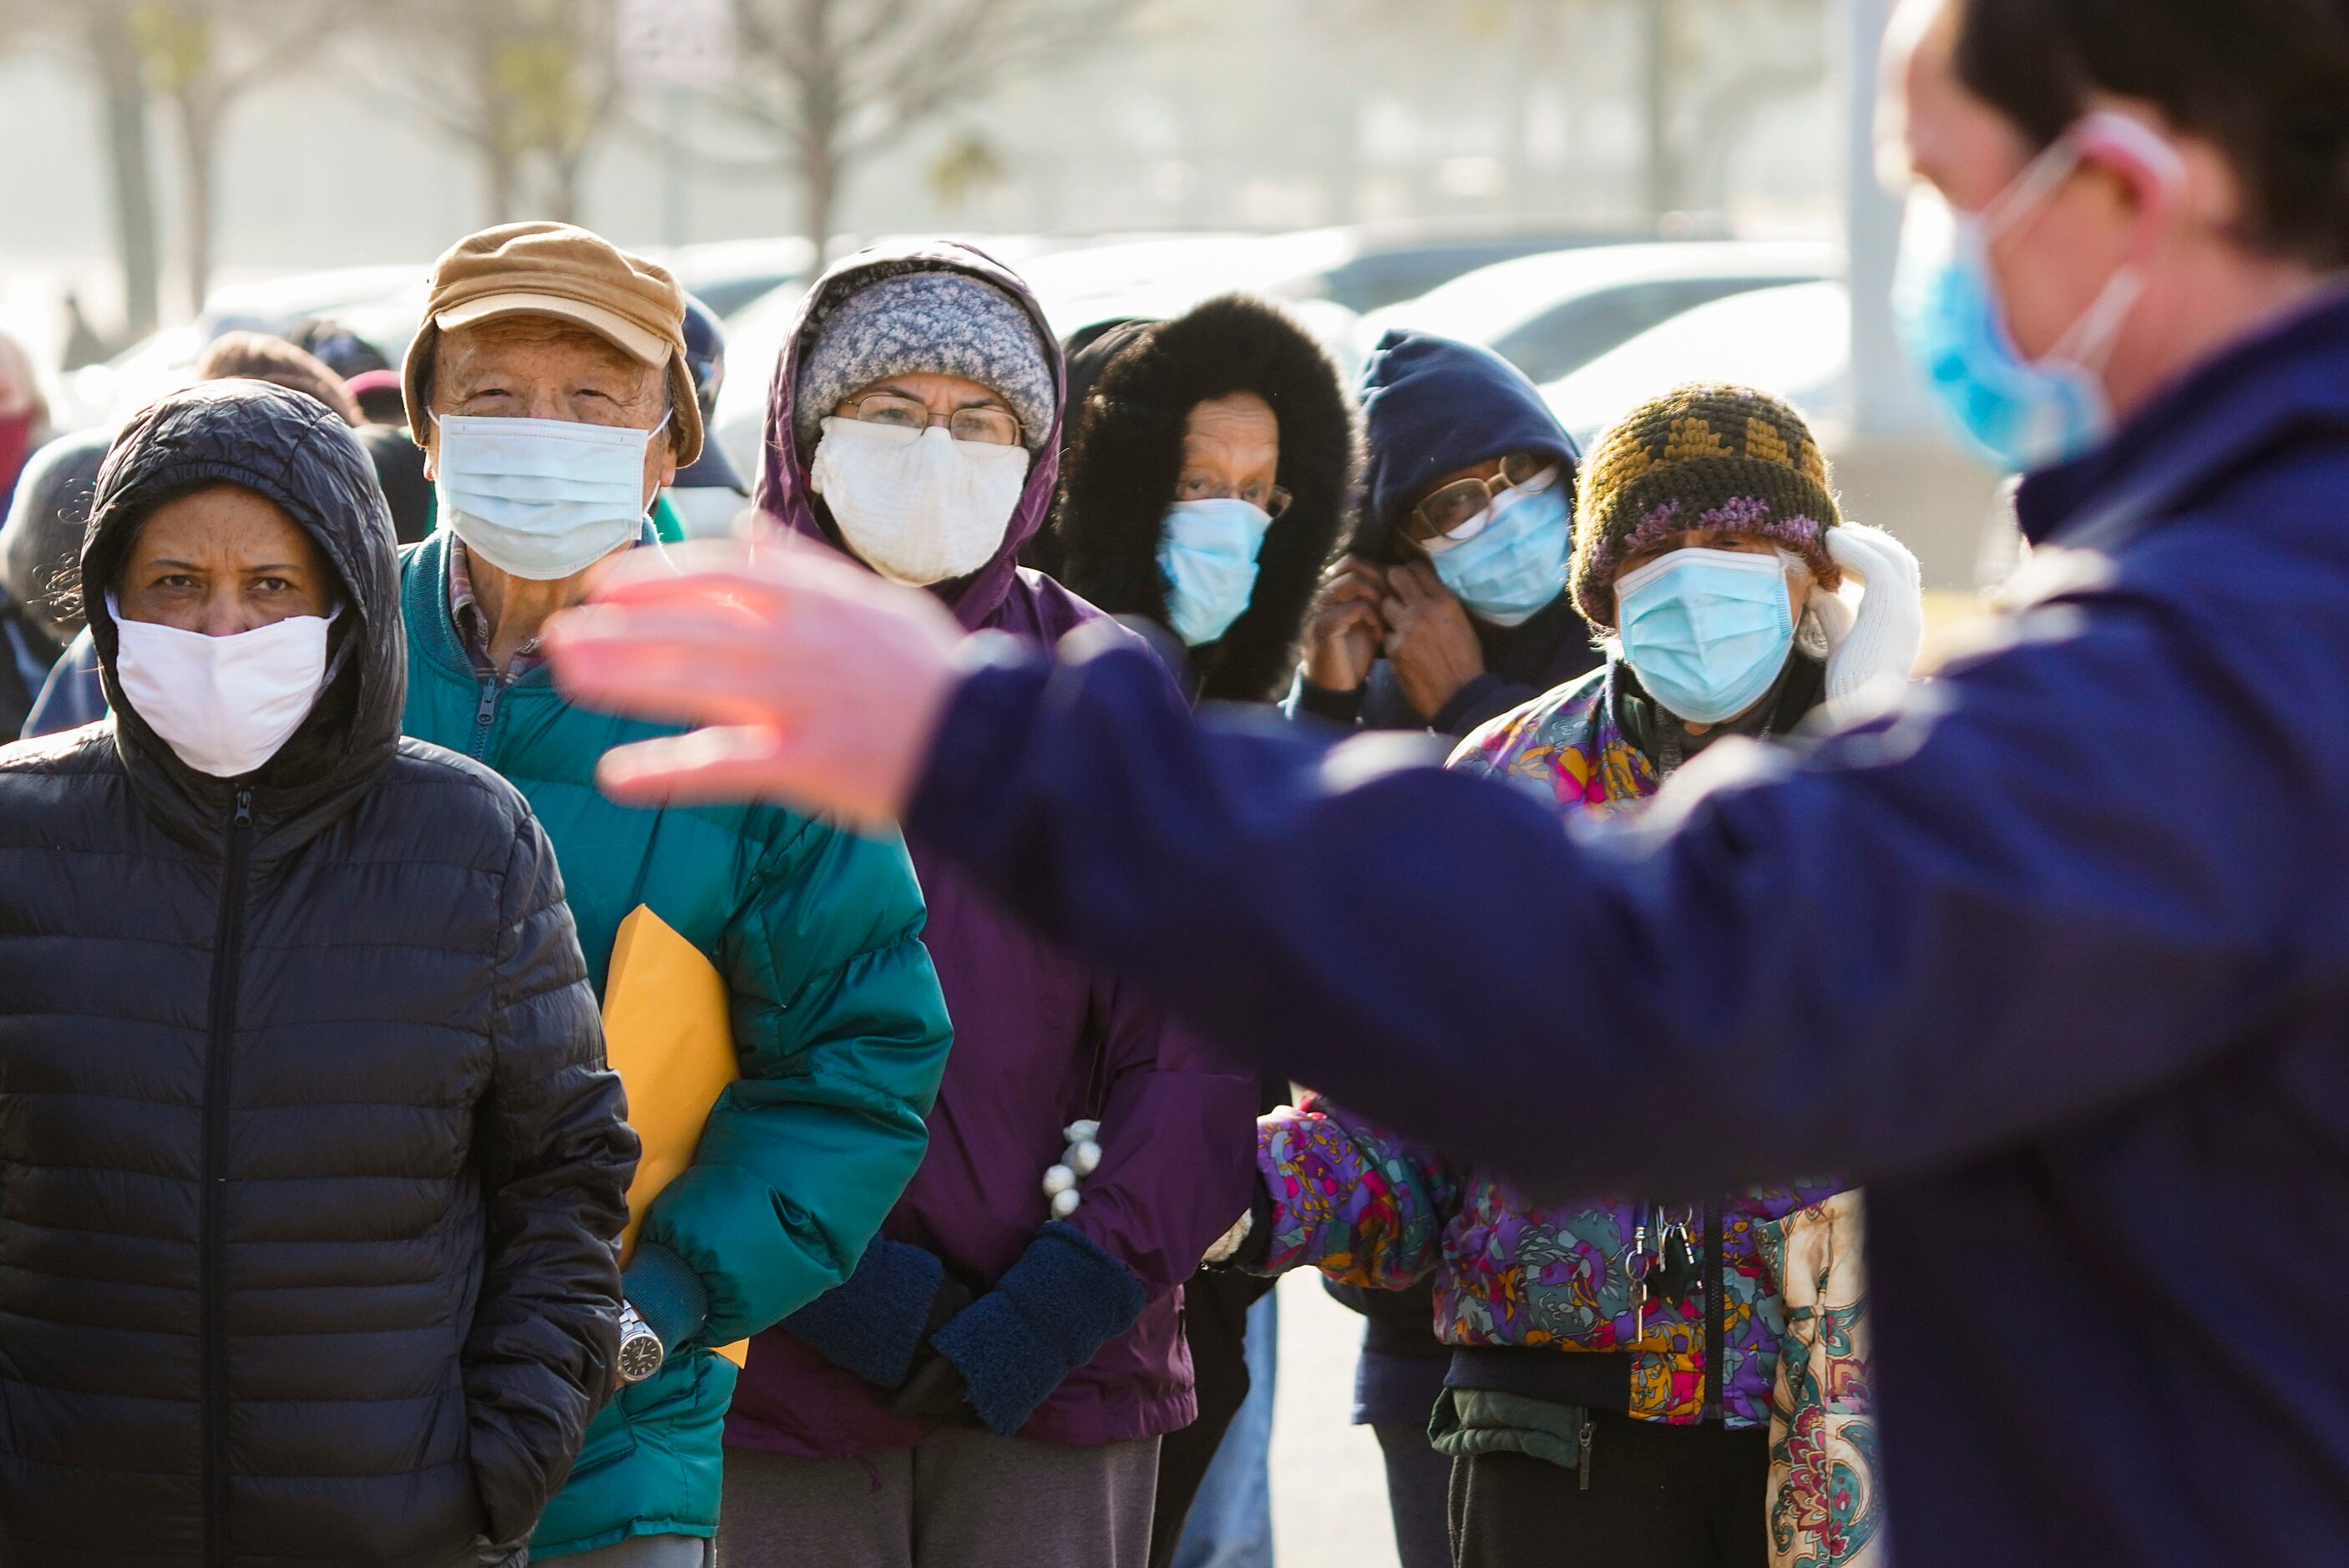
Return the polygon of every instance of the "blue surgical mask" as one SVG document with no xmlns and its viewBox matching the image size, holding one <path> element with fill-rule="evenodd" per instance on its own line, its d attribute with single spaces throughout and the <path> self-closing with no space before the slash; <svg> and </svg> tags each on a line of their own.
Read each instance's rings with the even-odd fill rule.
<svg viewBox="0 0 2349 1568">
<path fill-rule="evenodd" d="M 1617 581 L 1618 625 L 1625 657 L 1651 696 L 1678 717 L 1695 724 L 1719 724 L 1747 711 L 1770 690 L 1792 652 L 1795 628 L 1785 565 L 1778 557 L 1693 547 L 1671 552 Z"/>
<path fill-rule="evenodd" d="M 1564 588 L 1571 531 L 1570 496 L 1568 486 L 1553 483 L 1538 489 L 1526 487 L 1507 491 L 1492 505 L 1489 521 L 1473 532 L 1464 524 L 1459 541 L 1433 540 L 1424 545 L 1438 578 L 1478 617 L 1505 628 L 1520 625 L 1557 599 Z"/>
<path fill-rule="evenodd" d="M 1249 604 L 1258 573 L 1257 558 L 1273 519 L 1265 510 L 1236 497 L 1175 502 L 1167 512 L 1157 558 L 1168 587 L 1168 611 L 1171 626 L 1188 646 L 1202 646 L 1219 641 Z"/>
<path fill-rule="evenodd" d="M 1914 365 L 1959 430 L 1988 458 L 2008 469 L 2028 471 L 2070 460 L 2099 446 L 2113 429 L 2113 412 L 2097 374 L 2142 290 L 2142 275 L 2135 266 L 2122 267 L 2046 357 L 2029 361 L 2013 341 L 1989 257 L 1992 242 L 2043 205 L 2081 163 L 2080 133 L 2126 139 L 2151 166 L 2183 176 L 2176 151 L 2137 121 L 2100 113 L 2050 147 L 1981 213 L 1958 212 L 1929 187 L 1911 194 L 1892 297 L 1896 326 Z"/>
<path fill-rule="evenodd" d="M 661 427 L 649 430 L 540 418 L 434 416 L 440 436 L 435 469 L 438 515 L 471 552 L 513 576 L 535 582 L 570 577 L 636 537 L 644 516 L 644 472 L 648 442 Z"/>
</svg>

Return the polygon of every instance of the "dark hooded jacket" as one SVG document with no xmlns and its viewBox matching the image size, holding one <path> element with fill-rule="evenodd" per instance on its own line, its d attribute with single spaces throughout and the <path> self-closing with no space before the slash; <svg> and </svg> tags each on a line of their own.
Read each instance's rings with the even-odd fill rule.
<svg viewBox="0 0 2349 1568">
<path fill-rule="evenodd" d="M 926 1429 L 889 1407 L 925 1327 L 940 1268 L 983 1294 L 977 1313 L 1044 1268 L 1070 1316 L 1114 1332 L 1054 1386 L 1018 1429 L 1024 1438 L 1095 1445 L 1162 1434 L 1191 1422 L 1196 1408 L 1180 1324 L 1179 1288 L 1205 1251 L 1247 1206 L 1251 1191 L 1256 1080 L 1212 1062 L 1133 989 L 1081 966 L 1014 922 L 916 840 L 908 842 L 929 907 L 924 933 L 956 1032 L 922 1163 L 849 1285 L 753 1342 L 727 1426 L 729 1444 L 814 1458 L 913 1446 Z M 943 268 L 966 272 L 1009 292 L 1033 313 L 1040 338 L 1053 340 L 1021 280 L 979 251 L 944 243 L 862 253 L 839 264 L 812 290 L 774 380 L 757 506 L 781 527 L 840 546 L 790 433 L 800 356 L 840 299 L 891 273 Z M 975 575 L 935 589 L 966 626 L 1052 645 L 1071 633 L 1130 644 L 1091 605 L 1015 559 L 1043 521 L 1054 493 L 1059 431 L 1043 441 L 998 556 Z M 1067 1224 L 1052 1224 L 1040 1178 L 1061 1157 L 1067 1124 L 1098 1119 L 1102 1158 Z M 989 1399 L 998 1384 L 1035 1391 L 1027 1367 L 988 1365 L 966 1343 L 958 1351 L 982 1415 L 1025 1396 Z"/>
<path fill-rule="evenodd" d="M 438 1568 L 472 1559 L 477 1538 L 520 1542 L 563 1478 L 613 1375 L 618 1280 L 613 1254 L 635 1153 L 551 851 L 519 795 L 483 769 L 398 736 L 406 666 L 389 525 L 365 457 L 343 424 L 298 394 L 241 381 L 176 393 L 132 420 L 102 472 L 82 577 L 114 720 L 0 754 L 0 1562 L 71 1565 L 360 1563 Z M 114 671 L 119 630 L 105 603 L 143 519 L 163 500 L 221 482 L 271 499 L 315 539 L 343 590 L 324 694 L 296 735 L 254 776 L 227 782 L 189 769 L 126 699 Z"/>
<path fill-rule="evenodd" d="M 1423 334 L 1390 331 L 1367 360 L 1361 383 L 1368 446 L 1364 501 L 1349 551 L 1384 567 L 1410 558 L 1397 533 L 1403 518 L 1435 479 L 1480 462 L 1524 451 L 1555 459 L 1573 480 L 1581 455 L 1530 381 L 1507 361 L 1480 346 Z M 1423 718 L 1406 699 L 1389 663 L 1380 658 L 1363 686 L 1350 693 L 1314 686 L 1299 669 L 1288 707 L 1350 727 L 1432 730 L 1454 738 L 1600 665 L 1601 658 L 1561 582 L 1558 599 L 1516 628 L 1501 627 L 1471 614 L 1486 666 L 1431 718 Z"/>
<path fill-rule="evenodd" d="M 109 430 L 60 437 L 38 449 L 26 464 L 0 532 L 0 589 L 5 590 L 5 606 L 0 608 L 0 633 L 5 633 L 7 659 L 0 663 L 0 734 L 12 738 L 24 731 L 67 645 L 75 641 L 82 624 L 78 593 L 72 592 L 96 480 L 113 436 Z M 97 716 L 99 705 L 93 695 L 90 712 L 48 728 L 72 727 Z M 88 686 L 96 686 L 94 659 Z"/>
<path fill-rule="evenodd" d="M 1187 650 L 1186 669 L 1202 700 L 1269 701 L 1286 690 L 1296 666 L 1298 634 L 1347 519 L 1357 464 L 1356 422 L 1337 367 L 1308 332 L 1273 304 L 1233 295 L 1208 302 L 1171 323 L 1127 322 L 1070 343 L 1071 434 L 1064 454 L 1060 497 L 1051 525 L 1029 557 L 1085 599 L 1126 623 L 1145 622 L 1178 648 L 1168 624 L 1168 585 L 1158 560 L 1168 511 L 1180 476 L 1187 418 L 1200 402 L 1253 392 L 1271 406 L 1279 426 L 1278 484 L 1291 491 L 1292 505 L 1266 533 L 1249 606 L 1217 642 Z"/>
</svg>

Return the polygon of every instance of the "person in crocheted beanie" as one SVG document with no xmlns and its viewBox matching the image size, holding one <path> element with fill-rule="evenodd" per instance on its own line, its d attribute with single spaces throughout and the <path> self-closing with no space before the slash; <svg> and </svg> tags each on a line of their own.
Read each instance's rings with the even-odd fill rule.
<svg viewBox="0 0 2349 1568">
<path fill-rule="evenodd" d="M 1452 1462 L 1450 1522 L 1454 1562 L 1503 1568 L 1555 1562 L 1560 1541 L 1594 1558 L 1633 1553 L 1654 1568 L 1719 1568 L 1769 1560 L 1773 1511 L 1816 1562 L 1859 1566 L 1804 1535 L 1803 1476 L 1774 1472 L 1772 1400 L 1787 1306 L 1771 1258 L 1845 1184 L 1830 1177 L 1698 1193 L 1617 1192 L 1533 1207 L 1472 1149 L 1435 1150 L 1313 1095 L 1259 1121 L 1257 1210 L 1240 1266 L 1270 1273 L 1310 1265 L 1344 1286 L 1398 1291 L 1432 1277 L 1435 1336 L 1451 1354 L 1426 1430 Z M 1822 707 L 1832 690 L 1905 678 L 1917 652 L 1916 562 L 1890 537 L 1844 521 L 1816 438 L 1795 408 L 1750 388 L 1694 385 L 1642 404 L 1598 442 L 1582 467 L 1568 582 L 1576 605 L 1608 643 L 1606 665 L 1476 729 L 1451 766 L 1522 783 L 1570 819 L 1633 814 L 1682 764 L 1724 734 L 1785 737 Z M 1859 1505 L 1848 1539 L 1863 1548 L 1882 1523 L 1864 1441 L 1838 1450 Z M 1670 1123 L 1682 1113 L 1668 1079 L 1645 1104 L 1592 1108 Z M 1838 1418 L 1865 1420 L 1864 1400 Z"/>
<path fill-rule="evenodd" d="M 1664 739 L 1671 753 L 1692 751 L 1724 729 L 1782 734 L 1826 701 L 1850 709 L 1876 687 L 1907 679 L 1922 634 L 1916 561 L 1889 533 L 1845 522 L 1817 440 L 1799 412 L 1783 400 L 1750 387 L 1701 384 L 1681 387 L 1638 407 L 1602 437 L 1585 462 L 1568 585 L 1579 612 L 1629 667 L 1615 680 L 1631 704 L 1656 707 L 1681 721 Z"/>
</svg>

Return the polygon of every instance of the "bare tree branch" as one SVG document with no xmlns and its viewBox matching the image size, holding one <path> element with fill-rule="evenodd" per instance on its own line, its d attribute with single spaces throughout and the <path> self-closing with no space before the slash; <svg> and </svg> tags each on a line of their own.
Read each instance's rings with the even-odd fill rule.
<svg viewBox="0 0 2349 1568">
<path fill-rule="evenodd" d="M 711 98 L 730 118 L 772 140 L 778 163 L 798 175 L 806 201 L 805 226 L 820 246 L 830 239 L 842 182 L 856 166 L 957 104 L 981 98 L 1017 77 L 1075 57 L 1115 36 L 1148 0 L 736 0 L 739 77 Z"/>
<path fill-rule="evenodd" d="M 488 218 L 502 222 L 529 211 L 576 221 L 586 166 L 613 122 L 624 89 L 615 55 L 616 10 L 612 0 L 404 0 L 401 7 L 372 15 L 367 26 L 403 68 L 396 95 L 403 106 L 472 152 L 482 175 Z"/>
</svg>

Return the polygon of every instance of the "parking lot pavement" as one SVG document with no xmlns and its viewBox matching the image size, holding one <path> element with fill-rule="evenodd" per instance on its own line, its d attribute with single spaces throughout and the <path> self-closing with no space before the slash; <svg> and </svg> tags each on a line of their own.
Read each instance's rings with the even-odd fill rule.
<svg viewBox="0 0 2349 1568">
<path fill-rule="evenodd" d="M 1275 1407 L 1271 1479 L 1277 1552 L 1282 1568 L 1396 1568 L 1380 1452 L 1369 1429 L 1349 1425 L 1362 1320 L 1327 1296 L 1315 1274 L 1308 1271 L 1287 1275 L 1280 1284 L 1280 1357 Z"/>
</svg>

